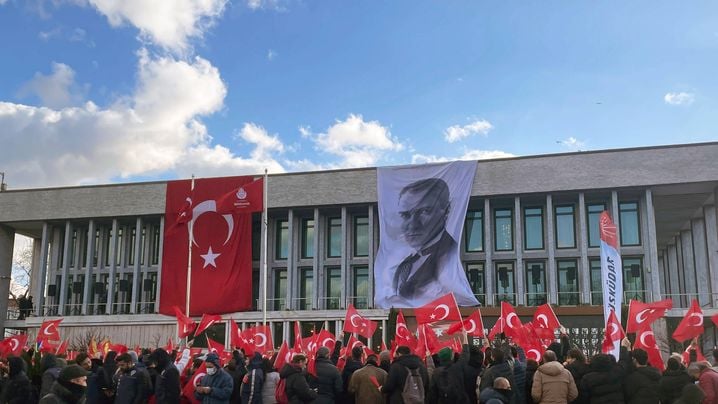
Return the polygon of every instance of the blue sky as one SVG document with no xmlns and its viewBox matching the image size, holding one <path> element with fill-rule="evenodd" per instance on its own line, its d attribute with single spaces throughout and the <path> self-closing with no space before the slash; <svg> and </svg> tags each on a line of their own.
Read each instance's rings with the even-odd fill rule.
<svg viewBox="0 0 718 404">
<path fill-rule="evenodd" d="M 5 171 L 10 188 L 162 179 L 184 177 L 262 173 L 264 166 L 275 172 L 417 163 L 459 158 L 484 158 L 717 140 L 718 82 L 718 2 L 679 3 L 666 1 L 604 2 L 393 1 L 383 2 L 252 0 L 176 0 L 169 2 L 90 0 L 0 0 L 0 36 L 4 53 L 0 75 L 0 171 Z"/>
</svg>

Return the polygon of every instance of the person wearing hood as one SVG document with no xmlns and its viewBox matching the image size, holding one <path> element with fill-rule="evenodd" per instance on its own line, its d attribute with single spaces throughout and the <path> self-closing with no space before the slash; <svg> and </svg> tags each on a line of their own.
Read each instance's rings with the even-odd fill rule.
<svg viewBox="0 0 718 404">
<path fill-rule="evenodd" d="M 367 358 L 366 365 L 360 369 L 353 373 L 349 381 L 348 392 L 353 395 L 355 404 L 371 404 L 384 402 L 383 397 L 381 392 L 372 380 L 372 378 L 381 386 L 386 382 L 387 374 L 384 370 L 378 367 L 377 355 L 371 354 Z"/>
<path fill-rule="evenodd" d="M 233 390 L 233 381 L 231 376 L 221 368 L 219 358 L 217 354 L 213 352 L 206 355 L 205 363 L 207 375 L 201 378 L 200 382 L 195 388 L 195 398 L 203 404 L 228 404 Z"/>
<path fill-rule="evenodd" d="M 242 381 L 241 392 L 241 400 L 242 404 L 262 404 L 262 389 L 264 381 L 263 358 L 259 352 L 255 352 L 249 364 L 248 372 L 244 377 Z"/>
<path fill-rule="evenodd" d="M 19 357 L 10 356 L 8 359 L 8 379 L 0 396 L 0 403 L 5 404 L 25 404 L 37 402 L 36 392 L 31 384 L 26 372 L 26 361 Z"/>
<path fill-rule="evenodd" d="M 98 369 L 98 378 L 97 376 L 98 387 L 101 392 L 98 403 L 101 404 L 113 404 L 114 400 L 115 390 L 113 378 L 117 370 L 117 364 L 115 360 L 117 355 L 116 351 L 109 351 L 105 356 L 102 367 Z"/>
<path fill-rule="evenodd" d="M 157 348 L 150 356 L 150 361 L 156 364 L 155 368 L 157 372 L 154 385 L 155 399 L 156 404 L 166 404 L 179 403 L 181 391 L 180 380 L 180 375 L 179 371 L 171 360 L 169 353 L 162 348 Z"/>
<path fill-rule="evenodd" d="M 543 363 L 535 372 L 532 386 L 531 395 L 535 403 L 541 404 L 548 403 L 567 403 L 572 401 L 578 397 L 578 391 L 572 375 L 557 359 L 553 351 L 547 350 L 543 355 Z"/>
<path fill-rule="evenodd" d="M 117 356 L 118 370 L 114 377 L 116 389 L 115 404 L 144 404 L 148 402 L 150 394 L 152 388 L 149 374 L 144 367 L 137 367 L 132 357 L 128 352 Z"/>
<path fill-rule="evenodd" d="M 42 381 L 40 391 L 40 396 L 43 397 L 48 394 L 54 382 L 57 380 L 62 369 L 61 364 L 56 356 L 53 354 L 48 353 L 43 356 L 41 360 L 41 365 Z"/>
<path fill-rule="evenodd" d="M 509 362 L 506 360 L 504 351 L 499 348 L 491 349 L 491 365 L 485 370 L 480 382 L 480 389 L 481 391 L 494 385 L 494 380 L 499 377 L 504 377 L 509 381 L 512 390 L 515 384 L 513 370 Z M 513 394 L 513 390 L 509 393 Z"/>
<path fill-rule="evenodd" d="M 673 404 L 681 395 L 682 390 L 685 385 L 693 383 L 691 376 L 687 372 L 681 365 L 679 361 L 672 357 L 668 359 L 666 366 L 667 368 L 664 372 L 659 382 L 659 395 L 661 404 Z"/>
<path fill-rule="evenodd" d="M 52 385 L 49 393 L 40 400 L 39 404 L 84 404 L 86 401 L 87 377 L 91 373 L 78 365 L 69 365 L 61 370 L 57 380 Z"/>
<path fill-rule="evenodd" d="M 648 356 L 646 351 L 641 349 L 634 349 L 631 353 L 634 369 L 627 377 L 625 383 L 625 399 L 628 404 L 659 404 L 659 384 L 661 377 L 660 371 L 648 365 Z"/>
<path fill-rule="evenodd" d="M 321 346 L 316 353 L 315 367 L 316 377 L 310 377 L 310 386 L 317 390 L 318 396 L 314 403 L 317 404 L 327 404 L 334 403 L 341 394 L 343 390 L 341 375 L 336 366 L 333 365 L 330 359 L 330 352 L 327 347 Z"/>
<path fill-rule="evenodd" d="M 430 385 L 428 393 L 428 401 L 431 403 L 448 404 L 468 404 L 469 400 L 464 387 L 464 379 L 461 367 L 453 363 L 453 352 L 451 348 L 445 347 L 438 352 L 439 366 L 434 371 L 430 381 Z M 468 356 L 468 346 L 464 345 L 465 356 Z"/>
<path fill-rule="evenodd" d="M 418 370 L 423 382 L 424 392 L 429 392 L 429 376 L 426 368 L 419 357 L 412 354 L 410 348 L 406 346 L 399 346 L 396 350 L 394 360 L 391 365 L 388 374 L 386 383 L 382 387 L 382 392 L 387 395 L 389 404 L 403 404 L 402 393 L 406 379 L 411 374 L 407 370 Z"/>
<path fill-rule="evenodd" d="M 351 358 L 347 360 L 341 373 L 342 379 L 342 383 L 344 390 L 339 401 L 349 404 L 354 403 L 354 395 L 349 392 L 348 389 L 350 380 L 355 372 L 363 367 L 362 358 L 364 352 L 362 347 L 357 346 L 351 349 Z"/>
<path fill-rule="evenodd" d="M 463 360 L 467 353 L 463 352 L 460 360 L 455 365 L 460 371 L 463 381 L 464 389 L 470 403 L 476 403 L 478 399 L 477 390 L 478 386 L 477 379 L 480 374 L 481 373 L 484 359 L 484 354 L 478 346 L 470 345 L 466 344 L 463 348 L 464 352 L 468 348 L 468 360 Z"/>
<path fill-rule="evenodd" d="M 274 367 L 271 361 L 265 358 L 263 361 L 264 379 L 264 383 L 262 387 L 262 404 L 276 404 L 276 389 L 279 382 L 280 378 L 278 371 Z"/>
<path fill-rule="evenodd" d="M 702 404 L 706 396 L 705 394 L 698 385 L 692 383 L 683 387 L 680 393 L 680 397 L 673 404 Z"/>
<path fill-rule="evenodd" d="M 305 404 L 314 402 L 317 397 L 316 391 L 310 388 L 304 373 L 306 366 L 306 357 L 301 354 L 295 354 L 292 358 L 290 363 L 285 364 L 280 373 L 280 379 L 283 379 L 285 384 L 285 392 L 290 404 Z"/>
<path fill-rule="evenodd" d="M 510 383 L 508 379 L 504 377 L 496 377 L 492 383 L 492 386 L 487 387 L 481 391 L 479 398 L 479 402 L 483 404 L 508 404 L 513 396 Z"/>
<path fill-rule="evenodd" d="M 613 355 L 605 354 L 597 354 L 592 357 L 589 368 L 589 372 L 583 376 L 579 389 L 581 397 L 585 397 L 589 404 L 624 404 L 623 382 L 625 375 L 623 367 L 617 364 Z"/>
</svg>

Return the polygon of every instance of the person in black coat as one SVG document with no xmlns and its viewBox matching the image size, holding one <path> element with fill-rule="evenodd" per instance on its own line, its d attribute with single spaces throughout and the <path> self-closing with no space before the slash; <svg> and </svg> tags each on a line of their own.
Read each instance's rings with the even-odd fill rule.
<svg viewBox="0 0 718 404">
<path fill-rule="evenodd" d="M 155 368 L 157 373 L 155 380 L 154 390 L 155 394 L 155 402 L 158 404 L 170 404 L 179 402 L 181 393 L 180 376 L 179 372 L 172 361 L 169 354 L 163 348 L 157 348 L 150 356 L 150 361 L 156 364 Z"/>
<path fill-rule="evenodd" d="M 304 373 L 306 366 L 306 356 L 297 354 L 292 357 L 291 363 L 284 365 L 280 372 L 280 380 L 284 380 L 285 386 L 285 391 L 290 404 L 301 404 L 312 403 L 317 397 L 316 391 L 310 388 Z"/>
<path fill-rule="evenodd" d="M 513 395 L 513 389 L 515 385 L 513 369 L 504 356 L 504 353 L 501 349 L 497 348 L 491 351 L 492 361 L 492 365 L 485 370 L 480 383 L 480 390 L 483 391 L 484 389 L 492 387 L 496 378 L 503 377 L 508 380 L 512 390 Z"/>
<path fill-rule="evenodd" d="M 438 352 L 440 366 L 435 369 L 430 380 L 430 387 L 427 395 L 429 403 L 434 403 L 469 404 L 470 402 L 464 387 L 464 381 L 463 368 L 456 363 L 452 362 L 452 352 L 451 348 L 445 347 Z M 464 357 L 459 359 L 462 363 L 468 361 L 468 347 L 466 344 L 463 349 L 464 353 Z"/>
<path fill-rule="evenodd" d="M 478 387 L 477 382 L 477 378 L 481 373 L 483 367 L 484 355 L 479 346 L 470 345 L 472 346 L 464 345 L 464 350 L 468 349 L 468 360 L 466 361 L 461 359 L 455 364 L 461 371 L 463 378 L 464 389 L 468 398 L 470 403 L 477 403 L 478 398 L 476 391 Z M 462 357 L 464 354 L 462 351 Z"/>
<path fill-rule="evenodd" d="M 573 348 L 568 351 L 565 359 L 564 366 L 571 374 L 578 389 L 579 385 L 580 387 L 581 380 L 584 375 L 590 371 L 589 366 L 583 353 L 579 348 Z M 579 388 L 579 397 L 572 402 L 580 403 L 582 402 L 581 393 Z"/>
<path fill-rule="evenodd" d="M 56 380 L 57 380 L 62 369 L 61 365 L 57 358 L 54 354 L 47 353 L 43 355 L 41 361 L 42 383 L 41 381 L 40 395 L 41 397 L 49 393 L 51 387 Z"/>
<path fill-rule="evenodd" d="M 693 383 L 692 377 L 687 373 L 686 369 L 682 367 L 680 362 L 674 358 L 669 358 L 667 362 L 667 368 L 664 372 L 659 382 L 659 394 L 661 404 L 673 404 L 681 395 L 681 391 L 685 385 Z"/>
<path fill-rule="evenodd" d="M 87 383 L 87 376 L 91 373 L 80 366 L 76 365 L 70 365 L 62 369 L 57 379 L 50 388 L 50 392 L 40 400 L 39 404 L 85 404 Z"/>
<path fill-rule="evenodd" d="M 604 354 L 598 354 L 593 356 L 589 368 L 589 372 L 583 376 L 579 390 L 579 396 L 584 398 L 586 404 L 623 404 L 624 400 L 623 381 L 625 377 L 625 372 L 622 366 L 618 365 L 612 355 Z"/>
<path fill-rule="evenodd" d="M 262 388 L 264 381 L 263 361 L 262 356 L 259 352 L 255 352 L 254 355 L 250 361 L 247 374 L 244 379 L 241 388 L 241 398 L 242 404 L 262 404 Z"/>
<path fill-rule="evenodd" d="M 539 366 L 539 363 L 533 359 L 527 359 L 526 368 L 526 378 L 525 391 L 524 389 L 525 395 L 525 403 L 517 403 L 520 404 L 533 404 L 533 400 L 531 394 L 533 383 L 534 376 Z"/>
<path fill-rule="evenodd" d="M 37 402 L 37 396 L 33 390 L 34 388 L 31 384 L 26 372 L 26 362 L 21 358 L 12 356 L 8 358 L 8 379 L 0 396 L 0 403 L 5 404 L 32 404 Z"/>
<path fill-rule="evenodd" d="M 115 404 L 144 404 L 148 402 L 152 386 L 148 372 L 145 367 L 137 367 L 129 353 L 125 353 L 118 356 L 117 359 L 119 370 L 114 378 L 116 387 Z"/>
<path fill-rule="evenodd" d="M 625 398 L 628 404 L 659 404 L 659 383 L 661 376 L 660 372 L 656 369 L 647 364 L 648 356 L 646 351 L 641 349 L 634 349 L 631 353 L 634 366 L 634 370 L 628 374 L 625 383 Z"/>
<path fill-rule="evenodd" d="M 314 403 L 316 404 L 329 403 L 334 403 L 343 391 L 342 379 L 337 367 L 333 365 L 329 357 L 330 355 L 329 349 L 325 347 L 320 347 L 316 353 L 315 368 L 316 376 L 310 377 L 310 386 L 316 389 L 318 396 Z"/>
<path fill-rule="evenodd" d="M 113 378 L 117 369 L 117 364 L 115 360 L 117 355 L 116 351 L 109 351 L 105 356 L 102 367 L 98 371 L 98 378 L 97 376 L 98 387 L 101 392 L 99 399 L 99 404 L 113 404 L 114 402 L 115 388 Z"/>
<path fill-rule="evenodd" d="M 401 395 L 406 379 L 410 373 L 406 370 L 418 370 L 423 381 L 425 393 L 429 391 L 429 376 L 426 368 L 418 356 L 411 354 L 410 348 L 406 346 L 400 346 L 396 349 L 395 358 L 390 367 L 386 381 L 382 388 L 382 392 L 387 395 L 389 404 L 404 404 Z"/>
<path fill-rule="evenodd" d="M 354 403 L 354 395 L 349 393 L 348 392 L 349 382 L 353 373 L 363 367 L 362 360 L 364 350 L 359 346 L 352 348 L 351 354 L 351 358 L 347 360 L 341 374 L 342 378 L 343 390 L 344 390 L 339 401 L 349 404 Z"/>
</svg>

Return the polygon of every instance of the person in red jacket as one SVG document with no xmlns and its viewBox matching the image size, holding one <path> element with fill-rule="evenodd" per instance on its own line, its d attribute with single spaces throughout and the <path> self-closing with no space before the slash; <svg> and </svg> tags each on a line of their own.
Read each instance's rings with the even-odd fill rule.
<svg viewBox="0 0 718 404">
<path fill-rule="evenodd" d="M 718 372 L 714 371 L 708 361 L 699 361 L 691 364 L 688 369 L 688 373 L 694 378 L 698 380 L 698 385 L 705 394 L 705 398 L 703 399 L 702 404 L 718 404 Z"/>
</svg>

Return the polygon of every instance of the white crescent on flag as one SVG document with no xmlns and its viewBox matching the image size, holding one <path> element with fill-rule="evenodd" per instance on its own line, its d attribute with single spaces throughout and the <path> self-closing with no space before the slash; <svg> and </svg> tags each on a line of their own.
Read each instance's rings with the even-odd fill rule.
<svg viewBox="0 0 718 404">
<path fill-rule="evenodd" d="M 515 323 L 513 322 L 513 318 L 516 318 L 518 321 L 518 318 L 516 313 L 512 312 L 513 313 L 509 313 L 506 317 L 506 321 L 508 326 L 513 329 L 513 328 L 517 328 Z"/>
<path fill-rule="evenodd" d="M 610 323 L 611 329 L 610 335 L 611 337 L 619 332 L 619 327 L 618 325 L 614 323 Z"/>
<path fill-rule="evenodd" d="M 533 359 L 537 361 L 538 362 L 540 362 L 541 358 L 541 356 L 540 352 L 536 349 L 530 349 L 526 352 L 527 354 L 527 356 L 532 355 L 534 355 Z"/>
<path fill-rule="evenodd" d="M 262 347 L 266 345 L 267 339 L 264 333 L 256 333 L 255 335 L 255 339 L 258 339 L 260 336 L 262 341 L 261 343 L 257 343 L 255 340 L 255 346 L 258 347 Z"/>
<path fill-rule="evenodd" d="M 445 304 L 441 304 L 437 306 L 434 311 L 435 312 L 440 309 L 444 311 L 444 314 L 435 320 L 439 321 L 444 320 L 449 314 L 449 307 Z M 432 312 L 432 318 L 436 316 L 433 313 Z"/>
<path fill-rule="evenodd" d="M 698 322 L 695 324 L 690 324 L 690 320 L 689 323 L 690 325 L 695 326 L 702 326 L 703 324 L 703 317 L 701 313 L 692 313 L 688 315 L 688 318 L 694 317 L 698 318 Z"/>
<path fill-rule="evenodd" d="M 321 346 L 327 347 L 331 346 L 330 345 L 333 341 L 333 339 L 328 337 L 329 338 L 325 338 L 321 343 Z"/>
<path fill-rule="evenodd" d="M 653 332 L 651 331 L 645 331 L 639 338 L 641 343 L 646 347 L 653 348 L 654 345 L 655 347 L 655 340 L 653 345 L 646 342 L 646 337 L 650 335 L 651 336 L 653 336 Z"/>
<path fill-rule="evenodd" d="M 205 372 L 200 372 L 193 377 L 193 381 L 192 382 L 195 387 L 198 385 L 201 380 L 206 374 Z"/>
<path fill-rule="evenodd" d="M 190 222 L 189 230 L 191 242 L 196 246 L 198 245 L 193 234 L 194 224 L 202 214 L 209 212 L 217 212 L 216 207 L 216 200 L 205 200 L 193 208 L 193 216 Z M 233 233 L 234 223 L 233 214 L 223 214 L 222 216 L 228 225 L 228 229 L 227 236 L 223 244 L 226 245 L 229 241 Z"/>
<path fill-rule="evenodd" d="M 544 314 L 540 314 L 537 316 L 537 320 L 542 320 L 539 322 L 542 322 L 544 328 L 548 328 L 548 319 L 546 315 Z"/>
<path fill-rule="evenodd" d="M 470 321 L 469 319 L 469 324 L 471 324 L 471 326 L 468 330 L 467 328 L 466 331 L 468 333 L 473 333 L 476 329 L 476 324 L 474 320 L 472 318 Z"/>
<path fill-rule="evenodd" d="M 354 318 L 355 320 L 355 317 L 361 318 L 360 317 L 358 314 L 352 314 L 350 317 L 350 321 L 351 325 L 355 327 L 359 327 L 360 325 L 361 324 L 356 324 Z"/>
<path fill-rule="evenodd" d="M 647 319 L 642 315 L 651 314 L 655 311 L 652 309 L 645 309 L 636 314 L 636 321 L 639 323 L 643 323 Z"/>
</svg>

